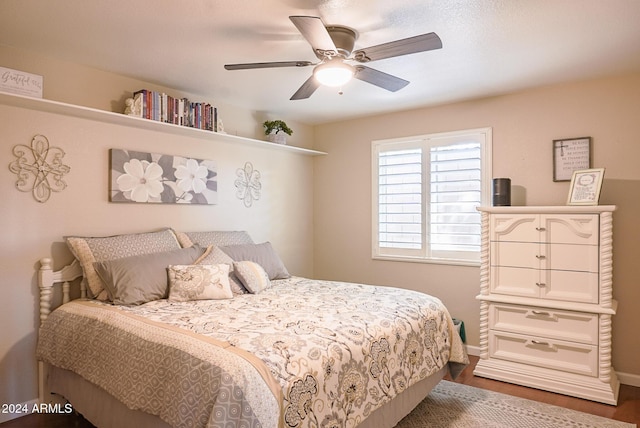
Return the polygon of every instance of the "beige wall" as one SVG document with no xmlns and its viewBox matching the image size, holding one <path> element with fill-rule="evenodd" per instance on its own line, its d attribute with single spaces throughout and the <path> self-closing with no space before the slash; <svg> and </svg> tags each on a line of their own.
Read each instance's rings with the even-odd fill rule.
<svg viewBox="0 0 640 428">
<path fill-rule="evenodd" d="M 493 127 L 493 177 L 509 177 L 524 195 L 526 205 L 565 205 L 569 182 L 552 182 L 552 139 L 589 136 L 593 138 L 593 166 L 607 168 L 600 203 L 618 205 L 614 218 L 614 295 L 619 302 L 618 315 L 614 318 L 613 363 L 616 370 L 630 375 L 640 385 L 640 337 L 637 332 L 640 321 L 640 279 L 635 259 L 640 252 L 640 168 L 637 163 L 640 158 L 640 74 L 541 88 L 510 95 L 316 126 L 315 148 L 329 153 L 315 161 L 315 273 L 317 277 L 406 287 L 426 292 L 441 298 L 454 316 L 464 320 L 469 344 L 477 346 L 479 342 L 479 303 L 474 299 L 479 291 L 479 268 L 371 260 L 371 140 L 484 127 Z"/>
<path fill-rule="evenodd" d="M 3 305 L 0 315 L 0 403 L 24 403 L 37 397 L 37 379 L 35 350 L 38 315 L 36 272 L 39 258 L 54 256 L 56 269 L 73 260 L 62 238 L 67 235 L 95 236 L 154 230 L 168 226 L 180 231 L 213 230 L 247 230 L 256 242 L 271 241 L 291 273 L 304 276 L 313 276 L 313 198 L 313 157 L 271 148 L 183 136 L 14 107 L 0 104 L 0 217 L 1 221 L 0 258 L 0 293 Z M 122 204 L 108 203 L 108 151 L 111 147 L 213 160 L 217 162 L 219 194 L 218 204 L 205 206 Z M 0 65 L 45 76 L 45 98 L 106 109 L 113 93 L 117 100 L 125 85 L 131 89 L 147 86 L 141 82 L 44 58 L 37 62 L 28 54 L 30 64 L 16 60 L 13 51 L 0 48 Z M 45 135 L 52 146 L 62 147 L 66 154 L 62 161 L 72 168 L 65 180 L 68 186 L 63 192 L 53 194 L 47 203 L 37 203 L 30 193 L 19 192 L 15 187 L 17 177 L 7 166 L 16 159 L 12 150 L 18 144 L 29 145 L 35 134 Z M 262 191 L 260 199 L 247 209 L 237 197 L 234 183 L 237 168 L 242 168 L 248 160 L 261 173 Z M 230 124 L 247 122 L 247 133 L 252 133 L 256 113 L 232 109 L 227 116 Z M 308 138 L 304 145 L 312 145 L 312 127 L 296 124 L 293 142 Z M 64 81 L 63 74 L 84 81 L 86 91 L 76 91 L 74 85 Z M 92 79 L 96 88 L 109 88 L 93 98 L 88 94 Z M 1 422 L 7 415 L 0 415 Z"/>
</svg>

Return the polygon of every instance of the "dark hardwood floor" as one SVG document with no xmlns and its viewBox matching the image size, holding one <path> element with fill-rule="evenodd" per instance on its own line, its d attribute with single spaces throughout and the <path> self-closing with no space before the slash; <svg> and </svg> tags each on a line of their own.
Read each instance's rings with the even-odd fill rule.
<svg viewBox="0 0 640 428">
<path fill-rule="evenodd" d="M 506 394 L 559 406 L 612 419 L 640 425 L 640 388 L 622 385 L 620 391 L 618 406 L 612 406 L 608 405 L 515 385 L 474 376 L 473 371 L 479 357 L 470 356 L 471 363 L 460 375 L 455 382 Z M 34 414 L 0 424 L 0 428 L 91 428 L 94 426 L 79 415 L 57 415 Z M 446 380 L 452 380 L 447 375 Z"/>
<path fill-rule="evenodd" d="M 567 408 L 620 421 L 637 424 L 640 428 L 640 387 L 621 385 L 617 407 L 613 406 L 554 393 L 474 376 L 473 371 L 479 357 L 470 356 L 471 363 L 458 377 L 455 382 L 475 387 L 532 400 Z M 447 375 L 444 379 L 451 380 Z"/>
</svg>

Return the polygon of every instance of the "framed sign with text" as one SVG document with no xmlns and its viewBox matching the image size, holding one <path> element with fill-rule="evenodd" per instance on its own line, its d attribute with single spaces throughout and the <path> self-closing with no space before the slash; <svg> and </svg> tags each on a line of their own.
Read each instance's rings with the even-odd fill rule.
<svg viewBox="0 0 640 428">
<path fill-rule="evenodd" d="M 39 98 L 43 98 L 43 78 L 42 76 L 8 68 L 0 67 L 0 92 L 9 93 L 24 96 Z"/>
<path fill-rule="evenodd" d="M 604 168 L 595 168 L 597 169 L 580 170 L 573 173 L 570 186 L 570 190 L 567 201 L 567 205 L 598 205 L 598 203 L 601 191 L 605 170 Z"/>
<path fill-rule="evenodd" d="M 569 139 L 553 140 L 553 181 L 570 181 L 574 171 L 589 169 L 591 166 L 591 137 L 582 137 Z"/>
</svg>

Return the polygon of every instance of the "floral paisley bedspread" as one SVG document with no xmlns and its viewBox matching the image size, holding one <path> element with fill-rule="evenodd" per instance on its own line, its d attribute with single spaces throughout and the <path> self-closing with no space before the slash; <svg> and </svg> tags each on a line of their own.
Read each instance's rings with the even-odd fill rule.
<svg viewBox="0 0 640 428">
<path fill-rule="evenodd" d="M 84 302 L 93 309 L 106 307 L 113 323 L 114 313 L 124 313 L 130 325 L 124 335 L 119 329 L 113 339 L 138 352 L 152 352 L 140 343 L 147 343 L 135 335 L 152 332 L 142 338 L 152 342 L 154 358 L 143 359 L 108 350 L 110 344 L 100 345 L 114 326 L 96 326 L 97 331 L 82 331 L 91 338 L 82 342 L 98 343 L 98 350 L 65 352 L 66 346 L 60 341 L 62 319 L 48 329 L 46 327 L 57 311 L 53 312 L 43 327 L 38 349 L 38 357 L 58 366 L 78 371 L 75 365 L 85 366 L 82 376 L 104 388 L 130 406 L 158 415 L 174 426 L 222 426 L 232 413 L 243 421 L 244 426 L 283 427 L 354 427 L 375 410 L 392 399 L 406 388 L 438 371 L 448 363 L 464 365 L 469 361 L 448 312 L 438 298 L 405 289 L 294 278 L 272 282 L 272 287 L 255 296 L 249 293 L 229 300 L 170 302 L 164 299 L 136 307 L 111 307 L 100 303 Z M 160 355 L 181 354 L 172 363 L 198 365 L 193 360 L 200 360 L 210 371 L 189 373 L 185 379 L 178 379 L 178 388 L 165 384 L 177 376 L 169 376 L 168 368 L 148 368 L 161 359 Z M 115 359 L 117 369 L 132 377 L 126 387 L 113 391 L 113 382 L 91 379 L 100 373 L 113 377 L 113 360 L 109 370 L 99 370 L 96 363 L 102 352 L 110 355 L 106 359 Z M 207 404 L 196 394 L 189 394 L 185 399 L 168 391 L 197 390 L 214 402 Z M 231 393 L 207 392 L 206 389 L 224 385 Z M 167 392 L 162 398 L 152 392 L 159 382 Z M 158 339 L 157 329 L 169 332 L 170 339 Z M 168 344 L 171 351 L 161 351 L 157 342 Z M 223 408 L 226 404 L 242 409 L 241 413 Z M 129 389 L 134 389 L 138 396 L 133 397 Z M 213 356 L 204 355 L 213 349 Z M 197 377 L 207 378 L 204 384 Z M 153 374 L 162 373 L 160 380 Z"/>
</svg>

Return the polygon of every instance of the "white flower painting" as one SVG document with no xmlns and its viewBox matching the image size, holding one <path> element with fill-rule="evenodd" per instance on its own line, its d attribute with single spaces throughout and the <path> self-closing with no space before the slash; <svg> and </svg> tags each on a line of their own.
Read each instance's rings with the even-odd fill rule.
<svg viewBox="0 0 640 428">
<path fill-rule="evenodd" d="M 114 149 L 110 149 L 110 202 L 164 203 L 211 204 L 217 204 L 217 169 L 214 161 L 151 153 Z"/>
</svg>

